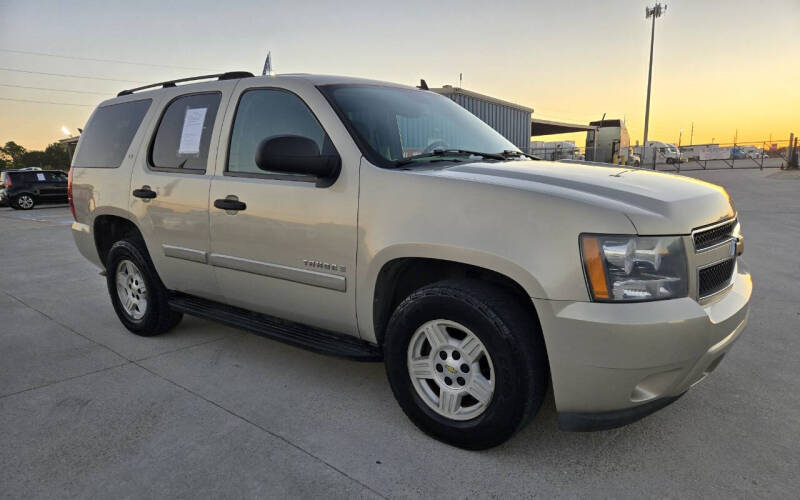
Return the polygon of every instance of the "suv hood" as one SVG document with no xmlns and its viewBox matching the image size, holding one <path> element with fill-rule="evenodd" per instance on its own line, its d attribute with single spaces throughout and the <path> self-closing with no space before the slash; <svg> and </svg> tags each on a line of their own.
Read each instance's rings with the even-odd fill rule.
<svg viewBox="0 0 800 500">
<path fill-rule="evenodd" d="M 692 229 L 732 217 L 734 209 L 728 193 L 720 186 L 683 176 L 627 167 L 539 161 L 518 161 L 495 162 L 479 162 L 434 169 L 415 169 L 414 173 L 506 186 L 573 200 L 618 211 L 626 215 L 634 225 L 639 234 L 688 234 Z"/>
</svg>

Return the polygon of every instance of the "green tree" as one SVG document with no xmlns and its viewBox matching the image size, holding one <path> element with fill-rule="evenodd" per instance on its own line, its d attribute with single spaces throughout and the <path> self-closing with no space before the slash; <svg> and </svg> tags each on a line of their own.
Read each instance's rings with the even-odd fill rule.
<svg viewBox="0 0 800 500">
<path fill-rule="evenodd" d="M 17 164 L 21 162 L 23 156 L 27 150 L 23 147 L 19 145 L 12 141 L 8 141 L 0 150 L 1 151 L 11 157 L 12 163 Z"/>
<path fill-rule="evenodd" d="M 15 162 L 15 166 L 20 168 L 33 167 L 38 167 L 44 169 L 50 168 L 47 162 L 47 157 L 43 151 L 26 151 L 18 162 Z"/>
<path fill-rule="evenodd" d="M 44 154 L 47 159 L 47 163 L 52 169 L 65 170 L 69 169 L 71 161 L 71 157 L 66 148 L 66 146 L 59 143 L 52 143 L 46 147 Z"/>
<path fill-rule="evenodd" d="M 10 155 L 9 155 L 3 151 L 3 148 L 0 148 L 0 170 L 3 170 L 12 168 L 13 160 Z"/>
<path fill-rule="evenodd" d="M 0 169 L 22 168 L 29 167 L 38 167 L 44 169 L 52 169 L 65 170 L 69 168 L 71 160 L 70 156 L 64 145 L 57 143 L 53 143 L 47 146 L 44 151 L 32 150 L 28 150 L 12 141 L 8 141 L 6 145 L 0 148 Z"/>
</svg>

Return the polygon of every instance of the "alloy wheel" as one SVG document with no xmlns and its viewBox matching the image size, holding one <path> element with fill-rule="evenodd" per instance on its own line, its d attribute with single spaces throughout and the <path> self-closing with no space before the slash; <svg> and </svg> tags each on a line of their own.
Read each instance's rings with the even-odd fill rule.
<svg viewBox="0 0 800 500">
<path fill-rule="evenodd" d="M 469 420 L 481 415 L 486 409 L 491 401 L 495 388 L 495 372 L 491 358 L 485 346 L 473 332 L 459 323 L 443 319 L 437 319 L 425 323 L 415 331 L 408 346 L 407 363 L 408 372 L 417 394 L 427 406 L 444 417 L 455 420 Z"/>
<path fill-rule="evenodd" d="M 131 260 L 121 260 L 117 266 L 116 271 L 116 287 L 119 301 L 126 314 L 132 319 L 136 321 L 140 320 L 146 315 L 148 302 L 147 293 L 147 289 L 142 274 L 136 265 Z"/>
<path fill-rule="evenodd" d="M 24 194 L 18 197 L 17 202 L 18 206 L 23 209 L 29 209 L 33 207 L 34 203 L 33 198 L 29 195 Z"/>
</svg>

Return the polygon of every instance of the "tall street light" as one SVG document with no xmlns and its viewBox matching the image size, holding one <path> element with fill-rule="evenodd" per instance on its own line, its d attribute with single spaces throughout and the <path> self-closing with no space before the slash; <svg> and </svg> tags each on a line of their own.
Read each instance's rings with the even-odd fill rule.
<svg viewBox="0 0 800 500">
<path fill-rule="evenodd" d="M 650 54 L 648 79 L 647 90 L 646 110 L 645 119 L 644 130 L 643 147 L 647 147 L 650 103 L 651 87 L 653 59 L 654 36 L 655 24 L 656 19 L 666 12 L 667 6 L 657 2 L 653 7 L 646 7 L 646 19 L 652 18 L 652 20 Z"/>
</svg>

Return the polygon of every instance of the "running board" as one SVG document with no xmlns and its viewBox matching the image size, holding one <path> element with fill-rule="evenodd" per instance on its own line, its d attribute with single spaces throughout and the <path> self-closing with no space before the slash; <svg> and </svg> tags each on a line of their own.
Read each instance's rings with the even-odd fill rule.
<svg viewBox="0 0 800 500">
<path fill-rule="evenodd" d="M 381 349 L 376 345 L 354 337 L 316 328 L 204 299 L 188 295 L 175 293 L 169 299 L 169 306 L 176 311 L 222 323 L 314 352 L 359 361 L 380 361 L 382 357 Z"/>
</svg>

